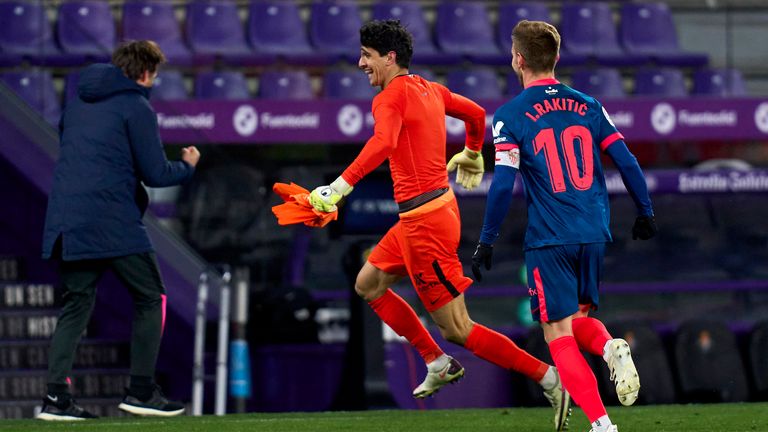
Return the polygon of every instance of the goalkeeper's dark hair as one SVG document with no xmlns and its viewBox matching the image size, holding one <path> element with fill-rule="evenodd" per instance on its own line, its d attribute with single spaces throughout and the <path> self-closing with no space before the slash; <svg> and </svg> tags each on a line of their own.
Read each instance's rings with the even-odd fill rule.
<svg viewBox="0 0 768 432">
<path fill-rule="evenodd" d="M 541 21 L 535 21 L 521 20 L 514 28 L 512 34 L 512 38 L 514 50 L 522 54 L 528 67 L 535 72 L 549 72 L 553 71 L 559 55 L 561 38 L 556 28 L 551 24 Z"/>
<path fill-rule="evenodd" d="M 152 73 L 156 72 L 159 65 L 166 62 L 166 58 L 157 44 L 150 40 L 142 40 L 138 41 L 127 41 L 122 43 L 112 54 L 112 63 L 116 66 L 120 68 L 127 77 L 133 80 L 139 80 L 145 71 Z"/>
<path fill-rule="evenodd" d="M 396 53 L 396 61 L 398 65 L 403 68 L 408 68 L 413 54 L 413 38 L 410 32 L 397 20 L 373 20 L 363 25 L 360 29 L 360 42 L 362 46 L 375 49 L 379 54 L 383 56 L 392 51 Z"/>
</svg>

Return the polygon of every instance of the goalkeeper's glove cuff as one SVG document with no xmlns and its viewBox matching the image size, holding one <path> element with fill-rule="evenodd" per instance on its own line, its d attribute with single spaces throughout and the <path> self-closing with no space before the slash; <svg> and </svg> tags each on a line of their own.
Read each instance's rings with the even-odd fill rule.
<svg viewBox="0 0 768 432">
<path fill-rule="evenodd" d="M 353 187 L 346 182 L 342 176 L 340 176 L 330 184 L 330 187 L 337 193 L 343 197 L 348 195 L 353 191 Z"/>
<path fill-rule="evenodd" d="M 348 195 L 354 188 L 346 182 L 340 175 L 336 180 L 329 185 L 325 186 L 321 186 L 312 191 L 309 196 L 309 203 L 316 209 L 323 212 L 332 212 L 336 210 L 336 205 L 343 197 Z"/>
<path fill-rule="evenodd" d="M 473 150 L 467 147 L 464 147 L 463 153 L 469 158 L 472 160 L 476 160 L 479 157 L 481 157 L 481 153 L 482 152 Z"/>
</svg>

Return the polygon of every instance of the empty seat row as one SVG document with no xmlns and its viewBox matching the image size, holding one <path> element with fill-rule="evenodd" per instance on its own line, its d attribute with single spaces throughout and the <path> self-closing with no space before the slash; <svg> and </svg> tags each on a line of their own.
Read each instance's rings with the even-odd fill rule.
<svg viewBox="0 0 768 432">
<path fill-rule="evenodd" d="M 238 71 L 232 71 L 202 72 L 195 75 L 193 97 L 200 99 L 216 99 L 239 100 L 255 97 L 266 99 L 303 100 L 313 99 L 315 95 L 310 75 L 305 70 L 267 70 L 259 75 L 258 91 L 253 96 L 245 75 Z M 507 98 L 518 94 L 522 89 L 516 75 L 510 72 L 506 77 L 506 83 L 502 85 L 495 70 L 489 67 L 476 67 L 470 70 L 458 69 L 450 71 L 445 77 L 445 83 L 452 91 L 477 100 L 485 100 Z M 36 69 L 27 71 L 2 73 L 0 79 L 43 115 L 51 124 L 57 124 L 60 113 L 60 106 L 50 69 Z M 370 86 L 367 76 L 360 71 L 348 69 L 330 69 L 323 75 L 321 97 L 331 99 L 361 99 L 370 100 L 378 90 Z M 685 80 L 680 69 L 641 69 L 636 72 L 634 94 L 650 96 L 677 97 L 688 95 Z M 720 97 L 731 96 L 742 96 L 746 94 L 742 75 L 736 70 L 702 69 L 694 73 L 691 94 Z M 573 72 L 571 86 L 599 98 L 620 98 L 626 96 L 623 79 L 616 69 L 600 68 Z M 156 79 L 152 94 L 153 100 L 185 100 L 191 98 L 181 71 L 164 68 Z M 79 72 L 71 72 L 65 79 L 65 101 L 75 96 Z M 413 70 L 429 79 L 436 79 L 428 70 Z"/>
<path fill-rule="evenodd" d="M 692 87 L 689 92 L 684 75 L 680 69 L 668 67 L 666 68 L 640 68 L 633 75 L 634 87 L 633 94 L 645 96 L 680 97 L 691 95 L 722 97 L 747 95 L 746 87 L 742 74 L 736 69 L 701 69 L 694 72 L 692 78 Z M 572 76 L 572 87 L 598 98 L 622 98 L 628 95 L 625 89 L 623 78 L 617 69 L 605 67 L 575 71 Z"/>
<path fill-rule="evenodd" d="M 326 64 L 342 59 L 357 61 L 359 46 L 358 30 L 362 22 L 360 6 L 352 0 L 320 0 L 312 3 L 309 21 L 306 25 L 296 0 L 254 0 L 249 3 L 247 25 L 242 23 L 235 0 L 190 0 L 186 5 L 186 18 L 183 26 L 176 18 L 173 2 L 166 0 L 145 0 L 127 1 L 123 4 L 119 35 L 109 2 L 97 0 L 64 1 L 59 5 L 55 36 L 42 3 L 12 0 L 0 2 L 0 65 L 11 65 L 25 60 L 38 65 L 77 65 L 88 59 L 103 59 L 108 57 L 118 39 L 151 39 L 157 41 L 172 63 L 181 66 L 209 64 L 218 58 L 235 65 L 270 64 L 277 60 L 298 64 Z M 653 61 L 660 65 L 683 66 L 701 66 L 708 62 L 707 55 L 684 52 L 680 49 L 672 15 L 665 3 L 625 3 L 620 6 L 621 24 L 618 32 L 610 5 L 602 2 L 563 3 L 559 25 L 563 38 L 561 65 L 571 65 L 594 61 L 599 64 L 617 66 L 644 64 Z M 481 63 L 498 65 L 509 63 L 510 37 L 512 28 L 521 18 L 553 22 L 548 6 L 537 2 L 512 2 L 499 4 L 497 26 L 493 24 L 486 3 L 473 1 L 446 1 L 437 3 L 434 29 L 427 23 L 421 1 L 416 0 L 398 0 L 376 2 L 370 11 L 373 19 L 397 18 L 414 34 L 415 49 L 414 62 L 425 64 L 456 64 L 466 59 Z"/>
</svg>

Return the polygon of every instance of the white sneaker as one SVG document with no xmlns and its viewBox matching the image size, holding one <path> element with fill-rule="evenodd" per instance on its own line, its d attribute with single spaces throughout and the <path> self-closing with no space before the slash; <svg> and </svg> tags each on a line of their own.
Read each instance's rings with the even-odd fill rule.
<svg viewBox="0 0 768 432">
<path fill-rule="evenodd" d="M 569 394 L 562 385 L 559 373 L 555 367 L 557 382 L 555 386 L 548 390 L 543 391 L 544 395 L 554 409 L 555 411 L 554 422 L 556 432 L 561 432 L 568 429 L 569 418 L 572 412 L 571 405 L 571 398 Z"/>
<path fill-rule="evenodd" d="M 449 383 L 455 383 L 464 376 L 465 371 L 463 367 L 458 361 L 449 356 L 450 360 L 440 371 L 428 371 L 427 376 L 421 384 L 413 390 L 413 398 L 424 398 L 437 392 L 440 388 Z"/>
<path fill-rule="evenodd" d="M 618 429 L 616 425 L 610 425 L 607 430 L 603 431 L 599 431 L 602 432 L 618 432 Z M 592 428 L 589 432 L 598 432 L 596 429 Z"/>
<path fill-rule="evenodd" d="M 623 339 L 613 339 L 608 348 L 609 356 L 607 361 L 610 372 L 610 379 L 615 382 L 616 390 L 620 403 L 625 406 L 630 406 L 637 400 L 640 387 L 639 377 L 636 368 L 632 359 L 628 343 Z"/>
</svg>

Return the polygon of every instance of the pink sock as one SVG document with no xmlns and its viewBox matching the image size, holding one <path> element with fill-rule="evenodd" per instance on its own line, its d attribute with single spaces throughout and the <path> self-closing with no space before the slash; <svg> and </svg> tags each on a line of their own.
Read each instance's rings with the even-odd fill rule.
<svg viewBox="0 0 768 432">
<path fill-rule="evenodd" d="M 592 354 L 602 357 L 605 344 L 612 338 L 603 323 L 595 318 L 586 317 L 572 319 L 572 330 L 579 347 Z"/>
<path fill-rule="evenodd" d="M 598 391 L 596 378 L 580 352 L 574 337 L 570 336 L 563 336 L 549 343 L 550 352 L 557 368 L 563 385 L 587 416 L 591 423 L 607 413 Z"/>
</svg>

